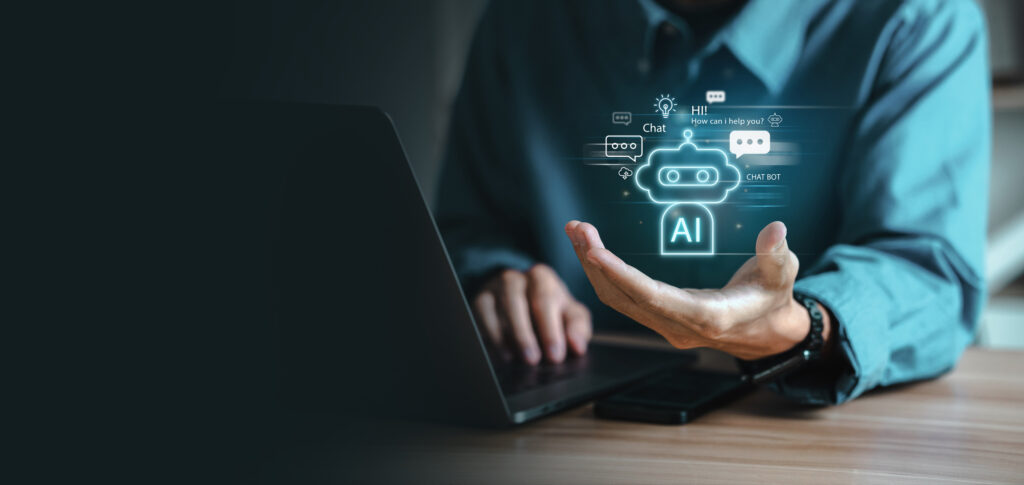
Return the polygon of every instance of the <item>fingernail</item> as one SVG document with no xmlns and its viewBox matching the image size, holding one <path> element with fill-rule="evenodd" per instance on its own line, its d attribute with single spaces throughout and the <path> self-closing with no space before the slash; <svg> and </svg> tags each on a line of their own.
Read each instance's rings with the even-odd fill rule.
<svg viewBox="0 0 1024 485">
<path fill-rule="evenodd" d="M 586 339 L 578 332 L 572 332 L 569 334 L 569 338 L 575 351 L 581 354 L 585 352 L 587 345 Z"/>
<path fill-rule="evenodd" d="M 564 346 L 560 346 L 553 344 L 547 347 L 547 352 L 549 357 L 551 361 L 556 362 L 561 362 L 564 358 Z"/>
<path fill-rule="evenodd" d="M 784 224 L 782 224 L 782 236 L 779 243 L 778 242 L 774 249 L 778 249 L 782 247 L 782 246 L 786 241 L 786 239 L 788 235 L 788 227 Z"/>
<path fill-rule="evenodd" d="M 540 359 L 540 352 L 538 348 L 534 346 L 528 346 L 524 351 L 524 357 L 527 362 L 533 364 L 537 363 Z"/>
</svg>

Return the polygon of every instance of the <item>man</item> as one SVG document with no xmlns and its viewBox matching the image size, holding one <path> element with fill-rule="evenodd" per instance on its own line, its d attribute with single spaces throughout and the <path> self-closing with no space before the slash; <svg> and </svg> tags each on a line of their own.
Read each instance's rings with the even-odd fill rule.
<svg viewBox="0 0 1024 485">
<path fill-rule="evenodd" d="M 454 111 L 438 209 L 441 228 L 485 334 L 497 349 L 533 364 L 585 353 L 592 321 L 611 321 L 609 308 L 659 333 L 677 348 L 712 347 L 748 361 L 772 357 L 798 345 L 811 331 L 811 315 L 793 296 L 804 295 L 822 314 L 825 358 L 775 381 L 781 393 L 810 403 L 840 403 L 874 387 L 936 376 L 951 368 L 972 338 L 982 303 L 990 118 L 984 23 L 977 5 L 967 0 L 679 0 L 515 2 L 496 0 L 483 15 Z M 612 129 L 611 111 L 646 111 L 658 94 L 674 93 L 685 112 L 703 101 L 706 90 L 726 90 L 727 104 L 758 113 L 778 111 L 785 119 L 771 136 L 792 146 L 788 164 L 758 166 L 755 154 L 736 160 L 746 173 L 770 173 L 782 182 L 769 188 L 744 182 L 747 197 L 772 195 L 781 202 L 756 205 L 749 199 L 716 207 L 718 254 L 711 258 L 669 258 L 657 254 L 658 208 L 630 184 L 592 161 L 581 147 L 600 142 Z M 667 125 L 670 136 L 645 140 L 666 146 L 691 121 L 674 114 Z"/>
</svg>

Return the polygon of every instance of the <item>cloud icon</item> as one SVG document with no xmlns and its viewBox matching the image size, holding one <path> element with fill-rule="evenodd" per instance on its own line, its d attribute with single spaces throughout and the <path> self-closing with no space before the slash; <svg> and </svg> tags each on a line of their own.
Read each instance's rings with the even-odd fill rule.
<svg viewBox="0 0 1024 485">
<path fill-rule="evenodd" d="M 645 163 L 635 169 L 635 179 L 637 187 L 646 192 L 651 200 L 656 203 L 685 203 L 712 204 L 723 202 L 730 191 L 738 187 L 740 182 L 740 170 L 729 162 L 728 156 L 723 150 L 699 148 L 690 141 L 692 130 L 684 130 L 686 141 L 674 149 L 657 149 L 650 152 Z"/>
</svg>

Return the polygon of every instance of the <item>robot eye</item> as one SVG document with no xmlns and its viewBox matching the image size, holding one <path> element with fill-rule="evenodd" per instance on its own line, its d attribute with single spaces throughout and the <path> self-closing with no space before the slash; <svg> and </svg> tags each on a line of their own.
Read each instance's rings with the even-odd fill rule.
<svg viewBox="0 0 1024 485">
<path fill-rule="evenodd" d="M 707 166 L 668 166 L 660 169 L 658 173 L 658 180 L 661 185 L 668 187 L 681 187 L 712 186 L 718 184 L 718 171 L 715 167 Z"/>
</svg>

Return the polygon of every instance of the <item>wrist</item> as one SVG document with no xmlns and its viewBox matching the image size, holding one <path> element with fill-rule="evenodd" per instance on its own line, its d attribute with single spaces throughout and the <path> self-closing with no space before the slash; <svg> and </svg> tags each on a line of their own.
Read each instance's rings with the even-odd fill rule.
<svg viewBox="0 0 1024 485">
<path fill-rule="evenodd" d="M 764 356 L 779 354 L 793 348 L 806 338 L 811 328 L 811 319 L 806 308 L 790 295 L 786 304 L 778 313 L 777 318 L 773 319 L 772 329 L 773 333 L 772 344 Z"/>
<path fill-rule="evenodd" d="M 771 328 L 772 336 L 765 340 L 771 344 L 764 349 L 762 357 L 779 354 L 793 348 L 804 340 L 810 331 L 811 319 L 807 309 L 801 303 L 791 296 L 785 306 L 778 311 L 776 317 L 771 320 Z M 823 354 L 827 354 L 831 346 L 833 330 L 832 317 L 828 309 L 816 301 L 815 303 L 821 313 L 824 326 L 822 330 L 823 346 Z"/>
<path fill-rule="evenodd" d="M 806 308 L 790 296 L 786 302 L 770 312 L 764 315 L 751 326 L 752 332 L 743 336 L 741 342 L 727 342 L 717 341 L 711 346 L 744 360 L 756 360 L 783 353 L 793 348 L 805 339 L 810 330 L 811 321 Z"/>
<path fill-rule="evenodd" d="M 769 354 L 754 360 L 741 360 L 740 364 L 744 374 L 744 379 L 755 383 L 771 381 L 777 379 L 811 363 L 821 361 L 828 351 L 826 337 L 835 334 L 831 331 L 832 319 L 826 308 L 811 297 L 803 294 L 794 294 L 791 302 L 777 312 L 773 322 L 777 324 L 773 326 L 779 337 L 775 343 L 778 347 L 787 346 L 786 350 Z M 803 327 L 807 333 L 793 345 L 792 340 Z"/>
</svg>

